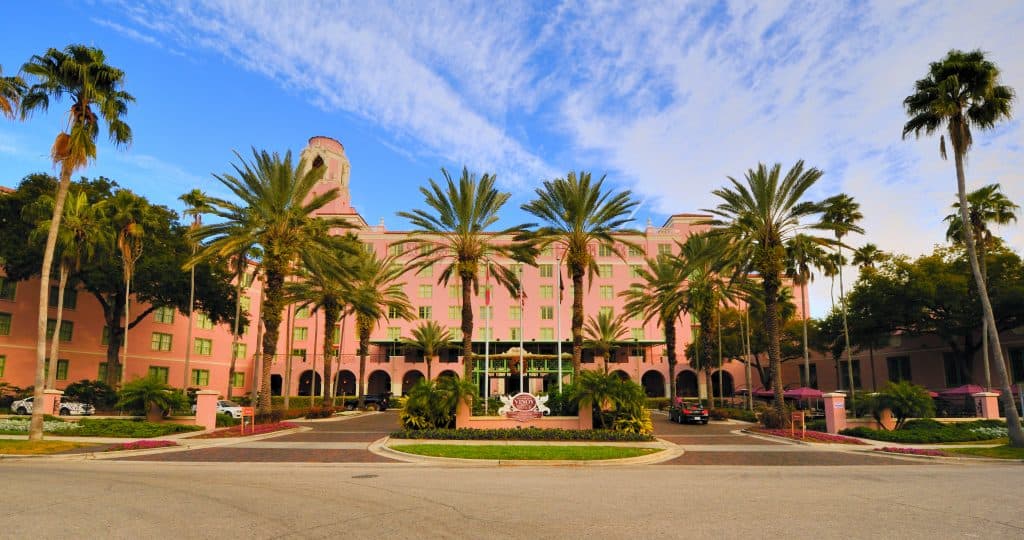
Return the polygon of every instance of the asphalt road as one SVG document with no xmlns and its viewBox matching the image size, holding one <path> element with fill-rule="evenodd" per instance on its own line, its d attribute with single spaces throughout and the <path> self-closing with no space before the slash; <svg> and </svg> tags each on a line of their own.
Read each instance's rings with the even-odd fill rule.
<svg viewBox="0 0 1024 540">
<path fill-rule="evenodd" d="M 1024 504 L 1020 501 L 1024 469 L 1020 464 L 811 467 L 735 467 L 699 466 L 450 468 L 407 465 L 357 465 L 23 461 L 0 464 L 6 502 L 0 512 L 0 538 L 320 538 L 332 537 L 367 538 L 888 538 L 1021 538 L 1024 534 Z M 31 504 L 36 495 L 47 501 L 41 506 Z"/>
</svg>

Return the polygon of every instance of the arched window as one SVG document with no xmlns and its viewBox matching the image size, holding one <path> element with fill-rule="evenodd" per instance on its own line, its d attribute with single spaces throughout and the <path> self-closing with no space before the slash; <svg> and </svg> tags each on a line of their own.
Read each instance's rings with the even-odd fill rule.
<svg viewBox="0 0 1024 540">
<path fill-rule="evenodd" d="M 312 166 L 314 168 L 318 168 L 323 166 L 324 165 L 324 161 L 322 157 L 318 155 L 313 161 Z"/>
</svg>

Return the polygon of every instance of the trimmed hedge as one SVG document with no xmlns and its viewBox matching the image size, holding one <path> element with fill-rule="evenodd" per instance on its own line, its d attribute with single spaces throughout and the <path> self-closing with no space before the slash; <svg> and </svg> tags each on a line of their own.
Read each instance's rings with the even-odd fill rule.
<svg viewBox="0 0 1024 540">
<path fill-rule="evenodd" d="M 164 423 L 155 423 L 138 420 L 103 419 L 82 419 L 78 423 L 81 427 L 73 433 L 77 436 L 116 437 L 131 437 L 146 438 L 163 436 L 175 433 L 180 433 L 203 430 L 201 426 Z"/>
<path fill-rule="evenodd" d="M 649 397 L 645 399 L 646 403 L 646 409 L 655 409 L 661 411 L 665 410 L 669 407 L 670 399 L 666 397 L 662 397 L 654 398 Z"/>
<path fill-rule="evenodd" d="M 433 439 L 456 440 L 509 440 L 532 441 L 583 441 L 626 442 L 644 442 L 656 440 L 653 436 L 619 431 L 593 429 L 589 430 L 546 429 L 530 427 L 525 428 L 489 429 L 464 428 L 456 429 L 438 429 L 404 430 L 394 432 L 389 435 L 397 439 Z"/>
<path fill-rule="evenodd" d="M 900 429 L 892 431 L 878 430 L 862 427 L 849 428 L 839 432 L 845 435 L 889 442 L 908 443 L 932 443 L 965 442 L 988 440 L 1006 436 L 1006 422 L 995 420 L 981 420 L 969 422 L 943 423 L 927 419 L 909 421 Z"/>
<path fill-rule="evenodd" d="M 753 412 L 745 409 L 723 407 L 709 410 L 709 417 L 713 420 L 719 420 L 734 419 L 754 423 L 758 421 L 756 414 Z"/>
</svg>

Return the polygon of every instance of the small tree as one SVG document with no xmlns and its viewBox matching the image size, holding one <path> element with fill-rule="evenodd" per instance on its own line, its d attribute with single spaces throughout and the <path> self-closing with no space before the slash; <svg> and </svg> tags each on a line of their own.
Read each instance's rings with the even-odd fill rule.
<svg viewBox="0 0 1024 540">
<path fill-rule="evenodd" d="M 119 394 L 119 399 L 116 406 L 125 409 L 135 412 L 144 412 L 148 421 L 160 421 L 169 411 L 187 408 L 189 404 L 187 398 L 183 392 L 154 377 L 147 377 L 134 380 L 125 384 Z"/>
<path fill-rule="evenodd" d="M 78 401 L 100 407 L 110 407 L 116 403 L 118 399 L 117 393 L 114 388 L 102 381 L 98 380 L 93 381 L 84 379 L 77 382 L 70 384 L 65 388 L 63 398 L 74 401 Z"/>
<path fill-rule="evenodd" d="M 934 403 L 926 388 L 913 384 L 909 381 L 889 382 L 875 398 L 872 413 L 876 419 L 880 418 L 881 410 L 890 409 L 896 421 L 895 429 L 901 429 L 908 418 L 929 418 L 934 416 L 935 412 Z"/>
</svg>

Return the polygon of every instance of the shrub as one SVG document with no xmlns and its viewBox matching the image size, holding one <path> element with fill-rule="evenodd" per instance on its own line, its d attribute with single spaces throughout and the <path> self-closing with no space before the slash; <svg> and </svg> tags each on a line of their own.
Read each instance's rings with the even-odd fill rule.
<svg viewBox="0 0 1024 540">
<path fill-rule="evenodd" d="M 229 414 L 223 413 L 218 413 L 216 416 L 216 427 L 227 427 L 235 425 L 240 423 L 240 421 L 235 419 L 234 417 Z"/>
<path fill-rule="evenodd" d="M 314 419 L 329 418 L 333 416 L 335 412 L 335 408 L 329 407 L 313 407 L 308 410 L 305 415 L 305 418 L 310 419 Z"/>
<path fill-rule="evenodd" d="M 93 405 L 98 408 L 109 409 L 117 402 L 117 393 L 115 389 L 102 381 L 96 380 L 91 381 L 84 379 L 68 385 L 64 391 L 63 398 L 72 401 L 77 401 Z"/>
<path fill-rule="evenodd" d="M 416 430 L 412 429 L 406 429 L 389 434 L 392 438 L 401 439 L 435 439 L 458 440 L 508 440 L 531 441 L 606 441 L 633 442 L 654 440 L 653 436 L 647 434 L 608 430 L 586 430 L 544 429 L 532 427 L 524 428 L 486 429 L 463 428 L 457 429 L 447 429 L 437 428 Z"/>
<path fill-rule="evenodd" d="M 81 429 L 75 432 L 75 436 L 122 437 L 129 437 L 146 438 L 163 436 L 175 433 L 181 433 L 202 430 L 201 426 L 149 422 L 138 420 L 106 419 L 83 419 L 78 422 Z"/>
<path fill-rule="evenodd" d="M 810 431 L 822 432 L 826 432 L 827 430 L 826 420 L 822 419 L 817 419 L 806 422 L 806 429 Z"/>
<path fill-rule="evenodd" d="M 546 405 L 551 411 L 550 416 L 577 416 L 579 411 L 578 404 L 571 399 L 574 389 L 573 384 L 563 386 L 562 392 L 557 391 L 557 386 L 547 393 L 548 398 Z"/>
<path fill-rule="evenodd" d="M 254 422 L 257 424 L 263 424 L 278 423 L 282 421 L 284 417 L 284 411 L 278 410 L 273 410 L 267 413 L 258 413 L 254 415 Z"/>
<path fill-rule="evenodd" d="M 899 430 L 910 417 L 929 418 L 935 415 L 934 403 L 926 388 L 912 384 L 908 381 L 889 382 L 879 393 L 864 400 L 869 412 L 876 420 L 880 420 L 881 412 L 885 409 L 890 409 L 896 422 L 895 428 Z"/>
<path fill-rule="evenodd" d="M 400 413 L 400 420 L 403 426 L 408 429 L 421 429 L 454 427 L 456 408 L 459 402 L 468 399 L 474 399 L 476 395 L 476 385 L 471 382 L 451 377 L 442 377 L 436 382 L 422 379 L 409 391 L 404 405 Z M 497 410 L 500 405 L 499 401 L 493 410 Z"/>
<path fill-rule="evenodd" d="M 754 412 L 744 409 L 725 407 L 724 408 L 709 409 L 709 417 L 713 420 L 719 420 L 734 419 L 754 423 L 758 421 L 757 415 Z"/>
<path fill-rule="evenodd" d="M 929 419 L 908 421 L 901 429 L 891 431 L 870 429 L 865 427 L 856 427 L 841 431 L 842 434 L 882 441 L 913 444 L 981 441 L 1006 436 L 1006 430 L 1005 423 L 995 420 L 984 420 L 944 424 Z"/>
<path fill-rule="evenodd" d="M 159 419 L 154 413 L 159 410 L 164 416 L 172 410 L 189 409 L 189 404 L 185 394 L 154 377 L 147 377 L 134 380 L 125 384 L 119 394 L 119 399 L 116 406 L 133 412 L 146 414 L 148 419 L 152 420 Z"/>
<path fill-rule="evenodd" d="M 178 446 L 178 443 L 174 441 L 162 440 L 138 440 L 140 441 L 135 441 L 116 444 L 106 449 L 105 451 L 138 450 L 143 449 L 153 449 Z"/>
<path fill-rule="evenodd" d="M 658 398 L 646 398 L 646 407 L 649 409 L 655 409 L 661 411 L 666 410 L 670 403 L 670 399 L 666 397 L 662 397 Z"/>
<path fill-rule="evenodd" d="M 595 424 L 602 428 L 610 426 L 614 428 L 617 424 L 624 428 L 635 429 L 639 426 L 646 426 L 650 420 L 646 407 L 646 398 L 643 388 L 635 382 L 620 379 L 618 376 L 594 371 L 585 371 L 580 373 L 570 395 L 570 399 L 581 407 L 593 407 Z"/>
<path fill-rule="evenodd" d="M 770 407 L 761 412 L 760 419 L 761 425 L 767 429 L 777 429 L 788 428 L 791 422 L 793 408 L 788 405 L 784 405 L 781 412 L 774 407 Z"/>
</svg>

